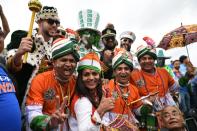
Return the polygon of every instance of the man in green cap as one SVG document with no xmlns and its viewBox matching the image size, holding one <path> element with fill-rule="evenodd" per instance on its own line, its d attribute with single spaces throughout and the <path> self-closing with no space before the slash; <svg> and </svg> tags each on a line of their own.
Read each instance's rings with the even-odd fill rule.
<svg viewBox="0 0 197 131">
<path fill-rule="evenodd" d="M 165 64 L 165 60 L 168 59 L 172 58 L 171 57 L 165 56 L 165 50 L 161 48 L 156 48 L 157 58 L 157 62 L 156 66 L 159 67 L 166 69 L 173 78 L 175 78 L 175 76 L 172 70 L 172 68 L 171 68 L 167 65 Z"/>
<path fill-rule="evenodd" d="M 72 74 L 75 70 L 77 63 L 79 59 L 79 55 L 77 51 L 77 42 L 69 39 L 59 38 L 53 42 L 52 48 L 52 52 L 53 70 L 45 72 L 39 74 L 32 80 L 29 92 L 28 93 L 26 101 L 26 110 L 28 126 L 34 131 L 43 130 L 63 130 L 67 131 L 68 127 L 66 118 L 68 118 L 69 114 L 69 109 L 72 96 L 73 98 L 75 87 L 75 76 Z"/>
<path fill-rule="evenodd" d="M 136 70 L 131 73 L 131 82 L 137 87 L 139 92 L 141 96 L 145 96 L 151 94 L 155 94 L 153 93 L 159 92 L 159 93 L 155 95 L 150 97 L 149 100 L 153 103 L 154 111 L 157 112 L 161 111 L 166 105 L 175 105 L 176 107 L 176 104 L 172 97 L 170 93 L 174 93 L 177 91 L 178 91 L 179 86 L 166 70 L 162 68 L 159 68 L 155 67 L 155 61 L 157 58 L 156 52 L 155 48 L 153 48 L 149 46 L 139 46 L 136 54 L 141 68 L 140 70 Z"/>
<path fill-rule="evenodd" d="M 115 104 L 114 108 L 105 114 L 103 118 L 103 122 L 107 125 L 111 126 L 117 124 L 116 122 L 118 122 L 120 118 L 121 119 L 125 119 L 126 122 L 121 126 L 119 127 L 113 127 L 121 130 L 125 129 L 122 127 L 126 126 L 129 129 L 134 129 L 138 128 L 137 125 L 138 121 L 135 117 L 134 113 L 137 115 L 144 115 L 151 112 L 152 110 L 151 106 L 146 101 L 143 106 L 143 102 L 139 100 L 141 99 L 138 90 L 135 86 L 130 83 L 130 75 L 133 70 L 133 66 L 132 57 L 129 52 L 121 48 L 122 49 L 115 49 L 114 56 L 112 60 L 112 65 L 113 71 L 115 78 L 110 80 L 109 83 L 104 83 L 104 92 L 106 97 L 113 97 L 115 100 Z M 121 117 L 116 117 L 119 116 Z"/>
</svg>

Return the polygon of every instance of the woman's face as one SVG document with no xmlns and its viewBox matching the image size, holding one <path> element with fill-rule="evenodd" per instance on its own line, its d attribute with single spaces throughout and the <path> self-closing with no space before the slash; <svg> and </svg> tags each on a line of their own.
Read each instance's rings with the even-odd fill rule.
<svg viewBox="0 0 197 131">
<path fill-rule="evenodd" d="M 89 89 L 95 89 L 99 83 L 100 76 L 99 73 L 93 70 L 89 69 L 84 69 L 82 72 L 82 80 L 84 84 L 85 87 Z"/>
</svg>

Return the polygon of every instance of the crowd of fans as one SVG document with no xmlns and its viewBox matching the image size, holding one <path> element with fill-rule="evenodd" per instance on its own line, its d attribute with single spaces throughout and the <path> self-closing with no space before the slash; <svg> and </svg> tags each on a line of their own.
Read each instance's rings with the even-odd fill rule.
<svg viewBox="0 0 197 131">
<path fill-rule="evenodd" d="M 36 15 L 35 21 L 38 25 L 38 28 L 34 29 L 31 37 L 27 37 L 28 32 L 23 30 L 17 30 L 12 33 L 10 43 L 5 47 L 4 39 L 10 31 L 8 23 L 0 4 L 0 15 L 2 23 L 2 28 L 0 28 L 0 52 L 6 50 L 5 54 L 0 56 L 0 124 L 0 130 L 10 131 L 31 130 L 37 131 L 42 130 L 56 130 L 65 131 L 69 130 L 78 131 L 119 130 L 123 131 L 128 130 L 147 130 L 151 131 L 162 130 L 176 131 L 197 130 L 197 111 L 197 72 L 187 56 L 182 55 L 178 60 L 172 60 L 171 65 L 166 65 L 165 60 L 171 58 L 165 55 L 165 50 L 156 47 L 154 41 L 148 37 L 143 38 L 145 45 L 140 45 L 135 53 L 131 53 L 131 46 L 135 42 L 136 36 L 132 31 L 125 31 L 120 34 L 120 40 L 116 36 L 117 32 L 113 23 L 108 23 L 104 29 L 100 32 L 97 28 L 100 18 L 99 13 L 90 9 L 79 11 L 79 28 L 75 31 L 71 29 L 64 29 L 60 24 L 61 20 L 55 7 L 44 6 Z M 139 67 L 135 67 L 134 58 L 137 59 Z"/>
</svg>

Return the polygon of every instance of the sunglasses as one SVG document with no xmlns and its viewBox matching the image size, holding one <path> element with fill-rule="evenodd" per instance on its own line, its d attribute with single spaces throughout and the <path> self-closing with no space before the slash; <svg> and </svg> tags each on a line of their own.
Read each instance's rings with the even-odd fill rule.
<svg viewBox="0 0 197 131">
<path fill-rule="evenodd" d="M 127 42 L 131 43 L 134 42 L 130 39 L 124 38 L 120 40 L 123 42 Z"/>
<path fill-rule="evenodd" d="M 55 22 L 56 25 L 60 25 L 60 21 L 51 19 L 48 19 L 46 20 L 48 24 L 53 25 Z"/>
<path fill-rule="evenodd" d="M 105 37 L 105 40 L 108 41 L 112 40 L 113 42 L 115 39 L 115 37 L 111 36 L 109 37 Z"/>
</svg>

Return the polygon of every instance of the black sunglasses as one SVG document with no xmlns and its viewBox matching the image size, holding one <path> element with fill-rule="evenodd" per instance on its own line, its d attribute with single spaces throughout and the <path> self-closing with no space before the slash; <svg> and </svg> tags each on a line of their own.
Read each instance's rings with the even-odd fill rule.
<svg viewBox="0 0 197 131">
<path fill-rule="evenodd" d="M 114 41 L 115 39 L 115 37 L 113 36 L 109 36 L 111 37 L 105 37 L 106 42 L 107 41 L 111 40 Z"/>
<path fill-rule="evenodd" d="M 51 19 L 48 19 L 46 20 L 48 24 L 53 25 L 55 22 L 56 25 L 60 25 L 60 21 Z"/>
</svg>

